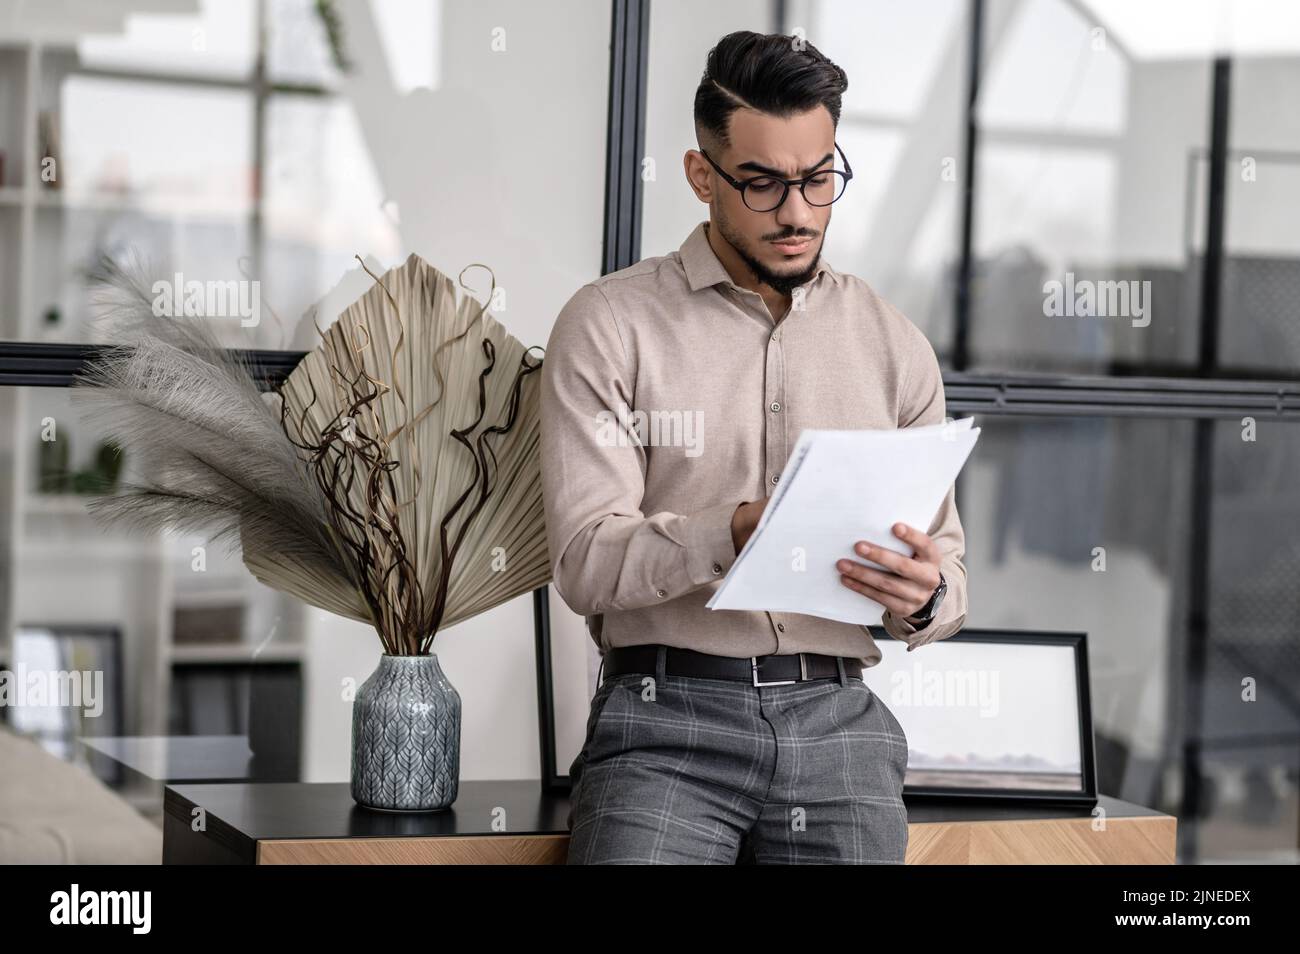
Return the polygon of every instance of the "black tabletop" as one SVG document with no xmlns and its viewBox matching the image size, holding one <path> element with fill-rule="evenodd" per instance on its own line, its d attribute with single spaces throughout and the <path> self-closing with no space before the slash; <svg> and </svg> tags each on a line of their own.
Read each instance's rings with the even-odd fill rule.
<svg viewBox="0 0 1300 954">
<path fill-rule="evenodd" d="M 247 736 L 237 735 L 216 736 L 174 736 L 84 737 L 82 744 L 150 779 L 177 782 L 209 782 L 244 780 L 253 777 L 253 756 Z"/>
<path fill-rule="evenodd" d="M 202 808 L 211 824 L 214 819 L 250 840 L 309 838 L 460 836 L 499 834 L 567 834 L 568 795 L 564 793 L 545 795 L 538 779 L 518 780 L 460 781 L 455 803 L 443 811 L 415 813 L 381 811 L 364 808 L 352 800 L 349 783 L 240 783 L 167 786 L 167 812 L 189 814 L 194 807 Z"/>
<path fill-rule="evenodd" d="M 195 807 L 245 839 L 325 838 L 521 834 L 567 834 L 568 793 L 543 793 L 538 779 L 461 781 L 455 802 L 446 811 L 423 813 L 395 813 L 362 808 L 352 800 L 349 783 L 245 783 L 168 785 L 166 795 L 169 813 L 186 818 Z M 907 799 L 910 823 L 1090 817 L 1094 808 L 1089 805 L 937 801 L 930 799 Z M 1097 802 L 1111 818 L 1161 815 L 1157 811 L 1102 795 Z"/>
</svg>

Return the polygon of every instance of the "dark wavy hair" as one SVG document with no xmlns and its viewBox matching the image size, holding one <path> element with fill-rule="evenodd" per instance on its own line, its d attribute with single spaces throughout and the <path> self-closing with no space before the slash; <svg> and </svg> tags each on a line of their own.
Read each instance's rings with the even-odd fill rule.
<svg viewBox="0 0 1300 954">
<path fill-rule="evenodd" d="M 834 126 L 838 125 L 842 95 L 848 85 L 846 73 L 805 40 L 793 36 L 737 31 L 722 38 L 708 54 L 705 69 L 695 95 L 694 116 L 697 139 L 703 148 L 724 147 L 729 143 L 728 128 L 730 115 L 738 108 L 746 106 L 782 118 L 824 105 L 828 111 Z"/>
</svg>

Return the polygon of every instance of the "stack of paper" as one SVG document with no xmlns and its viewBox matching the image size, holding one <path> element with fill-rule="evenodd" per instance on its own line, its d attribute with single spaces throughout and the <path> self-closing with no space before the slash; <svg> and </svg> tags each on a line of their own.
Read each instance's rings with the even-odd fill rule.
<svg viewBox="0 0 1300 954">
<path fill-rule="evenodd" d="M 780 611 L 813 615 L 856 624 L 881 624 L 884 606 L 841 583 L 836 561 L 845 558 L 883 569 L 852 550 L 861 539 L 911 557 L 912 549 L 891 532 L 898 521 L 927 533 L 947 493 L 981 433 L 967 418 L 942 424 L 887 430 L 803 430 L 757 527 L 707 605 L 713 609 Z"/>
</svg>

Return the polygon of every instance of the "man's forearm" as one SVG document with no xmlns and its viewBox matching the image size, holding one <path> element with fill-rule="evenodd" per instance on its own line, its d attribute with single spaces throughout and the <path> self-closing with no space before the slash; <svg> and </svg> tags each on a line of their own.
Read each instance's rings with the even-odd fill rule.
<svg viewBox="0 0 1300 954">
<path fill-rule="evenodd" d="M 573 536 L 553 565 L 553 584 L 573 611 L 583 615 L 639 608 L 674 599 L 720 577 L 736 559 L 732 526 L 736 507 L 724 502 L 687 514 L 660 512 L 648 517 L 609 513 L 594 519 Z M 554 534 L 562 540 L 566 532 L 557 528 Z"/>
</svg>

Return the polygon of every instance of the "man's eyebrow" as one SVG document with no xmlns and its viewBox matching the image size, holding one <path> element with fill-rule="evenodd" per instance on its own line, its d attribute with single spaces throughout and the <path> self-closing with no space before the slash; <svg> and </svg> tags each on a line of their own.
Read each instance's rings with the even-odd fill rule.
<svg viewBox="0 0 1300 954">
<path fill-rule="evenodd" d="M 783 171 L 764 166 L 756 162 L 748 161 L 738 164 L 737 169 L 757 172 L 781 178 L 786 177 Z M 834 161 L 834 151 L 827 153 L 822 159 L 812 166 L 806 168 L 800 172 L 800 176 L 807 176 L 814 172 L 828 161 Z"/>
</svg>

